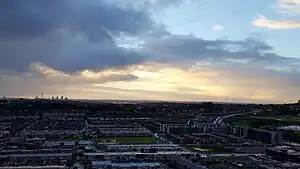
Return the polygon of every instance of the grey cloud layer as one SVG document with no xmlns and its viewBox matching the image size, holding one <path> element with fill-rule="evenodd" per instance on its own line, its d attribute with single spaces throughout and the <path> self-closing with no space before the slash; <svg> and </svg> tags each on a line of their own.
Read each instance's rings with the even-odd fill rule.
<svg viewBox="0 0 300 169">
<path fill-rule="evenodd" d="M 186 60 L 198 61 L 205 60 L 218 61 L 223 62 L 229 59 L 236 60 L 244 60 L 248 62 L 255 62 L 259 64 L 264 64 L 291 65 L 297 63 L 293 66 L 299 66 L 299 59 L 286 57 L 278 55 L 273 52 L 273 47 L 264 42 L 256 39 L 250 38 L 248 39 L 235 41 L 231 40 L 205 40 L 191 36 L 184 36 L 168 35 L 158 40 L 154 40 L 144 45 L 143 51 L 149 52 L 153 56 L 157 56 L 156 60 L 157 59 L 162 61 L 173 62 L 171 61 L 180 62 Z"/>
<path fill-rule="evenodd" d="M 173 35 L 165 31 L 163 27 L 156 25 L 151 19 L 147 12 L 133 8 L 126 8 L 114 6 L 113 3 L 108 3 L 103 0 L 93 0 L 89 1 L 73 0 L 56 0 L 46 1 L 30 0 L 26 1 L 8 0 L 1 0 L 0 5 L 0 68 L 9 69 L 20 71 L 27 71 L 30 64 L 36 62 L 40 62 L 55 69 L 66 72 L 74 72 L 86 69 L 99 70 L 116 67 L 124 67 L 149 61 L 153 61 L 173 63 L 181 63 L 184 61 L 193 61 L 210 60 L 224 62 L 229 59 L 234 60 L 244 60 L 261 64 L 273 64 L 278 66 L 287 65 L 298 66 L 299 60 L 280 56 L 273 52 L 273 48 L 264 42 L 253 39 L 247 39 L 238 41 L 224 40 L 205 40 L 191 36 L 185 36 Z M 155 36 L 144 40 L 145 42 L 140 49 L 128 49 L 117 46 L 114 42 L 114 38 L 122 34 L 135 37 L 139 36 L 144 37 L 150 36 L 150 33 Z M 158 6 L 165 6 L 170 4 L 169 0 L 156 2 L 164 2 Z M 178 4 L 179 0 L 173 2 Z M 159 32 L 158 34 L 152 33 Z"/>
<path fill-rule="evenodd" d="M 99 38 L 103 39 L 103 31 L 107 30 L 112 33 L 117 33 L 124 32 L 134 34 L 140 31 L 147 30 L 152 27 L 152 22 L 146 14 L 142 12 L 123 8 L 118 8 L 101 1 L 61 0 L 42 1 L 34 0 L 21 1 L 15 0 L 4 0 L 0 2 L 1 38 L 5 35 L 8 39 L 15 37 L 27 37 L 31 38 L 37 36 L 42 36 L 52 31 L 56 31 L 58 29 L 69 29 L 72 31 L 86 33 L 94 38 L 100 32 Z"/>
<path fill-rule="evenodd" d="M 43 1 L 31 0 L 26 1 L 8 0 L 0 1 L 0 42 L 1 46 L 0 66 L 9 69 L 18 69 L 24 72 L 31 62 L 41 62 L 45 64 L 64 71 L 74 71 L 86 69 L 102 69 L 107 67 L 120 66 L 138 63 L 144 59 L 136 53 L 123 48 L 119 48 L 114 44 L 112 36 L 116 36 L 122 33 L 133 35 L 150 30 L 155 25 L 146 14 L 140 11 L 116 7 L 100 1 L 60 0 Z"/>
<path fill-rule="evenodd" d="M 134 8 L 138 10 L 150 10 L 162 9 L 168 7 L 172 5 L 176 5 L 180 3 L 187 1 L 185 0 L 139 0 L 132 3 L 134 1 L 130 0 L 105 0 L 108 2 L 112 2 L 117 4 L 118 5 L 122 5 L 120 6 Z"/>
</svg>

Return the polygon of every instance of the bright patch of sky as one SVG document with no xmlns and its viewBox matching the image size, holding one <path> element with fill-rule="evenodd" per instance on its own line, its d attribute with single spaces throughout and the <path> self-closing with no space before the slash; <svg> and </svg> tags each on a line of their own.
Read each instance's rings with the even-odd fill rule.
<svg viewBox="0 0 300 169">
<path fill-rule="evenodd" d="M 268 19 L 277 20 L 287 20 L 300 21 L 300 15 L 295 15 L 283 13 L 279 11 L 277 4 L 275 0 L 196 0 L 190 0 L 176 6 L 171 6 L 162 11 L 157 11 L 153 13 L 153 17 L 157 22 L 165 24 L 168 30 L 173 33 L 183 35 L 192 34 L 200 38 L 207 39 L 243 39 L 252 35 L 253 34 L 260 34 L 268 43 L 274 47 L 275 52 L 281 55 L 291 57 L 300 57 L 300 53 L 298 49 L 299 41 L 300 33 L 300 29 L 282 30 L 274 30 L 266 28 L 260 28 L 256 27 L 251 24 L 257 14 L 265 15 Z M 213 27 L 218 24 L 218 28 L 227 28 L 217 32 Z"/>
</svg>

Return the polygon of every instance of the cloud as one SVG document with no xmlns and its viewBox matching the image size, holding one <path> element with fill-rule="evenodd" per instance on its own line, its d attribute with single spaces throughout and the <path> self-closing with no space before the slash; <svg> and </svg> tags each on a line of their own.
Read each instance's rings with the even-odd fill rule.
<svg viewBox="0 0 300 169">
<path fill-rule="evenodd" d="M 40 37 L 57 30 L 66 29 L 76 33 L 79 32 L 86 34 L 86 36 L 94 38 L 98 37 L 102 39 L 104 33 L 107 37 L 107 31 L 112 34 L 116 34 L 123 32 L 134 34 L 144 30 L 147 30 L 152 27 L 152 22 L 146 13 L 130 9 L 119 8 L 108 4 L 101 0 L 94 0 L 87 2 L 76 0 L 66 0 L 62 1 L 58 0 L 54 0 L 47 2 L 31 0 L 24 2 L 20 2 L 16 0 L 5 0 L 0 2 L 1 20 L 1 33 L 0 31 L 1 38 L 25 38 Z"/>
<path fill-rule="evenodd" d="M 114 67 L 121 67 L 139 63 L 144 61 L 144 57 L 133 51 L 125 48 L 119 47 L 109 41 L 105 41 L 94 43 L 90 43 L 86 37 L 79 35 L 73 37 L 66 33 L 66 35 L 59 33 L 58 34 L 42 39 L 32 39 L 25 41 L 16 41 L 10 42 L 4 41 L 0 41 L 0 52 L 1 50 L 0 66 L 8 69 L 12 69 L 20 72 L 27 71 L 31 63 L 38 62 L 60 71 L 71 72 L 81 71 L 86 69 L 101 70 Z"/>
<path fill-rule="evenodd" d="M 275 20 L 270 20 L 265 17 L 266 16 L 261 15 L 257 15 L 252 23 L 254 26 L 262 28 L 279 29 L 291 29 L 300 28 L 300 22 L 293 21 L 289 21 L 281 20 L 283 21 Z"/>
<path fill-rule="evenodd" d="M 74 72 L 89 69 L 100 70 L 113 67 L 121 67 L 142 62 L 144 58 L 133 51 L 117 46 L 114 41 L 114 37 L 124 34 L 131 36 L 135 36 L 139 34 L 147 34 L 147 32 L 155 30 L 155 25 L 146 12 L 136 10 L 128 8 L 120 8 L 106 3 L 102 0 L 83 1 L 75 0 L 66 0 L 40 1 L 30 0 L 26 2 L 20 2 L 16 0 L 4 0 L 0 2 L 0 24 L 1 28 L 0 33 L 0 67 L 20 71 L 27 71 L 30 64 L 34 62 L 40 62 L 55 69 L 68 72 Z"/>
<path fill-rule="evenodd" d="M 95 84 L 101 84 L 109 82 L 114 82 L 129 81 L 136 80 L 138 76 L 131 74 L 130 70 L 122 69 L 124 70 L 112 69 L 100 72 L 96 72 L 91 70 L 87 70 L 79 72 L 75 74 L 68 74 L 64 72 L 58 71 L 39 63 L 35 63 L 30 65 L 31 73 L 5 74 L 0 74 L 1 95 L 14 96 L 34 96 L 39 95 L 42 91 L 50 95 L 60 95 L 65 93 L 67 88 L 79 88 L 83 86 L 87 87 L 91 87 Z"/>
<path fill-rule="evenodd" d="M 220 25 L 215 25 L 211 28 L 216 31 L 220 31 L 224 29 L 225 28 Z"/>
<path fill-rule="evenodd" d="M 232 63 L 224 65 L 212 64 L 207 66 L 201 65 L 187 69 L 183 69 L 170 65 L 165 65 L 159 66 L 158 70 L 151 71 L 152 76 L 141 76 L 141 72 L 137 81 L 124 82 L 116 84 L 110 83 L 99 86 L 111 87 L 125 89 L 134 89 L 155 91 L 166 92 L 171 95 L 174 95 L 172 99 L 180 100 L 189 99 L 196 101 L 201 99 L 224 100 L 230 100 L 235 101 L 239 100 L 261 102 L 266 102 L 271 101 L 276 102 L 280 102 L 285 99 L 288 100 L 296 100 L 298 96 L 294 91 L 300 91 L 300 81 L 298 77 L 300 72 L 286 73 L 288 72 L 280 72 L 273 70 L 267 70 L 253 63 L 247 64 Z M 186 97 L 180 98 L 174 96 L 187 93 Z M 167 97 L 166 95 L 162 95 L 162 97 Z M 286 86 L 290 86 L 287 90 Z M 285 88 L 285 91 L 280 89 Z"/>
<path fill-rule="evenodd" d="M 151 13 L 155 9 L 163 9 L 184 1 L 154 1 L 146 0 L 137 7 L 128 5 L 123 7 L 121 3 L 133 3 L 119 0 L 112 1 L 104 0 L 94 0 L 88 1 L 72 0 L 32 1 L 21 2 L 14 0 L 2 0 L 0 4 L 0 95 L 21 96 L 28 96 L 37 95 L 43 91 L 51 95 L 60 95 L 65 94 L 73 97 L 135 99 L 186 100 L 216 100 L 223 101 L 228 100 L 237 101 L 241 100 L 265 102 L 269 99 L 273 102 L 288 98 L 295 99 L 295 91 L 299 91 L 299 69 L 300 63 L 299 59 L 279 55 L 275 53 L 273 47 L 255 37 L 236 40 L 227 39 L 207 40 L 191 35 L 177 35 L 165 30 L 165 26 L 152 20 Z M 260 15 L 260 21 L 268 20 Z M 274 23 L 270 21 L 266 23 Z"/>
<path fill-rule="evenodd" d="M 0 13 L 0 23 L 1 27 L 0 34 L 0 68 L 4 69 L 8 69 L 20 72 L 28 71 L 30 64 L 38 62 L 59 71 L 70 73 L 79 72 L 87 69 L 97 71 L 113 68 L 120 68 L 148 62 L 157 62 L 177 64 L 188 64 L 203 60 L 216 60 L 220 62 L 228 60 L 238 60 L 258 62 L 266 61 L 271 62 L 281 62 L 291 60 L 272 53 L 272 47 L 262 42 L 247 39 L 238 41 L 226 40 L 206 40 L 191 36 L 186 36 L 174 35 L 164 30 L 164 27 L 158 26 L 152 21 L 147 12 L 140 11 L 133 8 L 122 8 L 106 2 L 104 0 L 82 1 L 74 1 L 68 0 L 64 1 L 54 0 L 50 2 L 38 1 L 29 1 L 25 3 L 13 0 L 9 1 L 5 0 L 0 2 Z M 129 48 L 130 45 L 122 44 L 116 39 L 123 37 L 133 37 L 138 45 L 138 48 Z"/>
<path fill-rule="evenodd" d="M 294 66 L 299 66 L 299 59 L 286 57 L 278 55 L 273 52 L 273 48 L 266 43 L 257 39 L 253 39 L 249 38 L 242 40 L 206 40 L 198 38 L 194 36 L 188 35 L 168 35 L 158 39 L 154 39 L 145 44 L 141 45 L 144 47 L 138 51 L 145 54 L 145 55 L 152 56 L 152 59 L 159 62 L 164 63 L 183 64 L 188 65 L 193 64 L 197 61 L 214 61 L 215 64 L 225 64 L 229 61 L 236 60 L 241 62 L 250 63 L 255 63 L 262 66 L 269 65 L 282 65 L 297 64 Z"/>
<path fill-rule="evenodd" d="M 279 11 L 280 12 L 285 13 L 296 14 L 300 14 L 300 0 L 277 0 L 277 4 Z"/>
<path fill-rule="evenodd" d="M 133 4 L 131 0 L 106 0 L 107 2 L 112 3 L 119 5 L 123 7 L 127 7 L 132 8 L 139 10 L 151 10 L 149 11 L 156 10 L 166 8 L 170 6 L 179 4 L 185 2 L 185 0 L 140 0 L 134 3 Z"/>
<path fill-rule="evenodd" d="M 189 64 L 198 61 L 211 60 L 215 60 L 219 62 L 231 60 L 237 60 L 257 62 L 286 62 L 292 60 L 272 53 L 272 47 L 263 42 L 249 39 L 237 41 L 227 40 L 206 40 L 191 36 L 173 35 L 154 23 L 147 12 L 140 11 L 133 8 L 122 8 L 102 0 L 94 0 L 86 2 L 75 0 L 68 0 L 62 1 L 58 0 L 54 0 L 50 2 L 38 1 L 29 1 L 25 3 L 12 0 L 5 0 L 0 2 L 0 13 L 0 23 L 1 27 L 0 34 L 0 68 L 5 69 L 9 69 L 20 72 L 28 71 L 30 64 L 38 62 L 59 71 L 70 73 L 79 72 L 87 69 L 97 71 L 113 68 L 120 68 L 148 62 L 157 62 L 177 64 Z M 133 37 L 135 42 L 139 47 L 133 48 L 127 46 L 134 46 L 134 44 L 126 44 L 125 40 L 122 45 L 117 39 L 121 37 Z M 167 5 L 171 2 L 166 0 L 163 4 Z M 162 1 L 153 1 L 154 4 Z"/>
<path fill-rule="evenodd" d="M 284 100 L 291 101 L 298 99 L 297 91 L 300 91 L 299 73 L 294 73 L 278 72 L 274 70 L 267 70 L 254 64 L 250 64 L 242 65 L 238 63 L 234 63 L 223 65 L 216 65 L 212 64 L 206 66 L 200 65 L 187 69 L 183 69 L 171 64 L 158 64 L 148 64 L 138 65 L 133 68 L 111 70 L 104 72 L 82 72 L 76 75 L 69 75 L 62 72 L 57 72 L 46 67 L 40 66 L 36 66 L 36 72 L 42 71 L 43 76 L 32 74 L 24 76 L 0 76 L 3 79 L 0 81 L 1 89 L 1 95 L 20 96 L 33 96 L 38 95 L 43 91 L 46 97 L 62 95 L 72 98 L 116 99 L 138 99 L 192 101 L 205 101 L 209 100 L 216 101 L 248 102 L 271 103 L 280 103 Z M 116 78 L 112 76 L 119 75 L 124 76 L 124 78 Z M 136 78 L 129 77 L 134 75 Z"/>
</svg>

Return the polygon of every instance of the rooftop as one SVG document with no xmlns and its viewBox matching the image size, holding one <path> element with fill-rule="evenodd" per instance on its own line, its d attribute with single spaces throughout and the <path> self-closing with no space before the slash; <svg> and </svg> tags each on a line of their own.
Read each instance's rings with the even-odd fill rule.
<svg viewBox="0 0 300 169">
<path fill-rule="evenodd" d="M 95 166 L 105 166 L 122 167 L 147 167 L 145 166 L 152 167 L 160 166 L 163 164 L 156 162 L 146 162 L 136 163 L 132 162 L 128 163 L 117 163 L 109 161 L 92 161 L 92 165 Z"/>
</svg>

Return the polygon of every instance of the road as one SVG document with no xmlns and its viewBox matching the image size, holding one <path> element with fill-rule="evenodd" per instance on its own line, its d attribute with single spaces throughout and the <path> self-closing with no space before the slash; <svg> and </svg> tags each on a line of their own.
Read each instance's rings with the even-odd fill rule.
<svg viewBox="0 0 300 169">
<path fill-rule="evenodd" d="M 243 115 L 252 114 L 261 112 L 261 110 L 259 109 L 255 110 L 249 112 L 246 112 L 236 113 L 224 116 L 221 116 L 215 119 L 213 123 L 214 124 L 219 124 L 223 122 L 223 120 L 231 117 Z"/>
<path fill-rule="evenodd" d="M 235 157 L 242 157 L 246 156 L 255 155 L 260 156 L 265 154 L 259 153 L 254 154 L 248 153 L 240 154 L 234 153 L 230 153 L 232 154 L 199 154 L 200 156 L 204 158 L 211 157 L 232 157 L 230 156 Z"/>
</svg>

